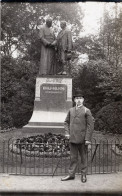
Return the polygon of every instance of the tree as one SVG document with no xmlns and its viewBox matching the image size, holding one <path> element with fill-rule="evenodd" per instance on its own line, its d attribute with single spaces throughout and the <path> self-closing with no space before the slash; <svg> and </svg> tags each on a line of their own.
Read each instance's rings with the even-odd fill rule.
<svg viewBox="0 0 122 196">
<path fill-rule="evenodd" d="M 121 6 L 119 11 L 118 9 L 118 4 L 117 4 L 112 8 L 113 10 L 114 15 L 112 17 L 105 7 L 104 13 L 103 22 L 102 21 L 100 32 L 99 39 L 101 43 L 101 48 L 102 46 L 104 54 L 106 58 L 106 59 L 111 66 L 117 68 L 121 66 L 121 62 L 122 60 L 121 56 L 122 52 L 122 15 L 121 8 Z"/>
<path fill-rule="evenodd" d="M 35 89 L 35 80 L 36 74 L 35 76 L 36 68 L 36 67 L 33 61 L 33 63 L 22 60 L 16 60 L 12 58 L 6 56 L 2 58 L 2 64 L 1 79 L 2 77 L 1 84 L 1 103 L 2 116 L 1 120 L 2 124 L 2 128 L 5 127 L 19 126 L 20 127 L 25 124 L 26 124 L 30 117 L 33 110 L 33 106 Z"/>
<path fill-rule="evenodd" d="M 38 38 L 37 26 L 38 26 L 39 21 L 49 15 L 54 18 L 53 19 L 53 23 L 54 29 L 59 19 L 64 19 L 71 24 L 72 29 L 74 36 L 78 35 L 78 33 L 82 27 L 81 23 L 82 19 L 83 16 L 82 11 L 78 4 L 79 3 L 73 3 L 73 5 L 70 3 L 18 3 L 3 3 L 2 6 L 2 25 L 1 23 L 2 31 L 2 43 L 3 45 L 2 50 L 4 55 L 12 55 L 13 49 L 14 47 L 15 49 L 13 50 L 18 50 L 19 54 L 26 57 L 26 59 L 32 56 L 31 50 L 31 44 L 33 45 Z"/>
<path fill-rule="evenodd" d="M 122 128 L 121 130 L 122 124 L 122 119 L 121 121 L 122 111 L 122 102 L 120 101 L 116 101 L 118 102 L 113 102 L 105 106 L 97 113 L 96 117 L 95 126 L 95 130 L 101 131 L 102 132 L 106 132 L 104 133 L 108 132 L 111 133 L 109 132 L 116 134 L 122 134 Z"/>
<path fill-rule="evenodd" d="M 1 31 L 2 45 L 2 67 L 1 71 L 2 89 L 2 97 L 1 95 L 2 103 L 1 109 L 2 111 L 2 128 L 15 126 L 20 127 L 28 123 L 32 113 L 33 109 L 33 105 L 35 93 L 35 81 L 38 71 L 38 65 L 40 58 L 40 41 L 38 35 L 38 26 L 40 21 L 44 23 L 44 18 L 50 15 L 53 19 L 53 26 L 56 34 L 59 19 L 67 21 L 71 26 L 74 40 L 82 27 L 82 19 L 83 15 L 80 7 L 77 2 L 72 4 L 70 3 L 2 3 L 2 22 L 1 26 L 2 32 Z M 13 56 L 16 55 L 16 58 Z"/>
</svg>

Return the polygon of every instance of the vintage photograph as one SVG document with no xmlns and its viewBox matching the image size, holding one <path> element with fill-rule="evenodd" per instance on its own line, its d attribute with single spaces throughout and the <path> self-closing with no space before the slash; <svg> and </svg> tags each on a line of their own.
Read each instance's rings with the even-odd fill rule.
<svg viewBox="0 0 122 196">
<path fill-rule="evenodd" d="M 82 194 L 85 196 L 92 194 L 96 196 L 100 193 L 104 195 L 116 194 L 122 195 L 122 2 L 91 2 L 87 1 L 85 2 L 1 2 L 1 111 L 0 150 L 0 196 L 11 193 L 12 196 L 22 193 L 26 195 L 36 194 L 51 195 L 60 194 L 61 196 L 66 194 L 73 195 Z"/>
</svg>

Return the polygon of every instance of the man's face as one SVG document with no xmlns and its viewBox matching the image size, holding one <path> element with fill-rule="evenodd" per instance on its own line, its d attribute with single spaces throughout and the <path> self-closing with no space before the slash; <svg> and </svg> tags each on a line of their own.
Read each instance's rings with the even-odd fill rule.
<svg viewBox="0 0 122 196">
<path fill-rule="evenodd" d="M 60 26 L 63 30 L 66 26 L 66 23 L 65 22 L 61 22 L 60 25 Z"/>
<path fill-rule="evenodd" d="M 53 20 L 49 19 L 46 21 L 46 25 L 50 28 L 52 25 L 52 21 Z"/>
<path fill-rule="evenodd" d="M 77 106 L 83 105 L 84 99 L 83 97 L 75 97 L 75 99 L 74 100 Z"/>
</svg>

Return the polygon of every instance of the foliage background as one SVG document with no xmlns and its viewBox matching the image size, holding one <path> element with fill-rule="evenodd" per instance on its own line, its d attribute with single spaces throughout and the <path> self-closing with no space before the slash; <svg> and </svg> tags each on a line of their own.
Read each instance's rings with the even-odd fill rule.
<svg viewBox="0 0 122 196">
<path fill-rule="evenodd" d="M 81 37 L 80 33 L 82 30 L 82 25 L 84 14 L 78 3 L 22 3 L 2 3 L 2 18 L 1 28 L 2 48 L 1 55 L 2 59 L 1 75 L 1 125 L 2 129 L 10 127 L 21 127 L 28 123 L 33 111 L 34 98 L 35 94 L 35 81 L 38 74 L 40 55 L 40 48 L 41 44 L 38 35 L 39 25 L 44 23 L 44 19 L 49 15 L 53 18 L 53 26 L 56 36 L 59 28 L 59 20 L 66 20 L 70 26 L 73 36 L 74 47 L 73 56 L 71 64 L 71 72 L 73 79 L 73 94 L 78 89 L 82 90 L 85 97 L 85 105 L 91 109 L 94 116 L 96 118 L 95 129 L 102 131 L 108 131 L 108 126 L 110 132 L 116 133 L 122 133 L 121 126 L 122 119 L 118 117 L 122 115 L 122 107 L 121 103 L 122 97 L 122 24 L 122 12 L 118 12 L 117 4 L 112 8 L 113 10 L 114 16 L 110 16 L 109 12 L 105 8 L 101 21 L 99 34 L 97 36 L 91 35 Z M 87 54 L 88 58 L 87 62 L 82 62 L 80 58 L 81 54 Z M 105 120 L 107 118 L 109 122 L 109 127 Z M 15 50 L 17 55 L 15 59 L 14 55 Z"/>
</svg>

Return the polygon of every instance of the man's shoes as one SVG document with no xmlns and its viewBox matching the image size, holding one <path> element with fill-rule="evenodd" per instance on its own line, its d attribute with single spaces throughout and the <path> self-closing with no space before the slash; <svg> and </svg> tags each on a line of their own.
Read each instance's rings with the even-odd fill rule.
<svg viewBox="0 0 122 196">
<path fill-rule="evenodd" d="M 64 181 L 73 180 L 76 178 L 74 177 L 69 175 L 60 179 L 62 180 L 60 181 Z"/>
<path fill-rule="evenodd" d="M 86 175 L 81 175 L 81 182 L 84 183 L 87 181 Z"/>
<path fill-rule="evenodd" d="M 58 73 L 56 74 L 58 75 L 67 75 L 67 72 L 66 71 L 62 71 Z"/>
<path fill-rule="evenodd" d="M 62 70 L 61 72 L 57 73 L 57 75 L 62 75 Z"/>
<path fill-rule="evenodd" d="M 68 72 L 64 71 L 63 70 L 62 75 L 67 75 L 67 73 Z"/>
</svg>

